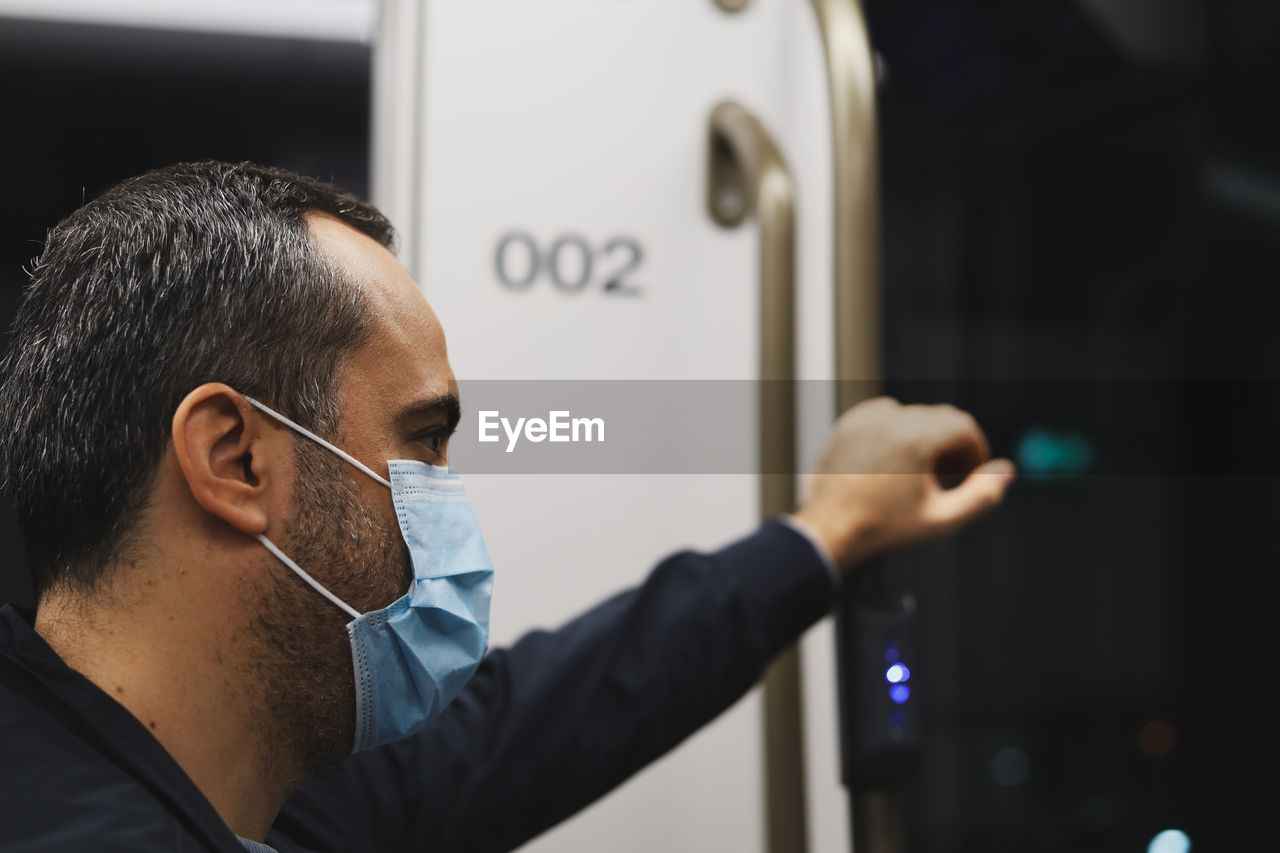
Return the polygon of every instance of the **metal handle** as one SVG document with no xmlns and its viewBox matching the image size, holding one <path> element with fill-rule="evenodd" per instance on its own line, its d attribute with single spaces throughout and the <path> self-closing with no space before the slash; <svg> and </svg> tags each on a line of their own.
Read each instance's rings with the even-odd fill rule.
<svg viewBox="0 0 1280 853">
<path fill-rule="evenodd" d="M 879 254 L 878 146 L 875 95 L 875 62 L 859 0 L 813 0 L 826 56 L 832 129 L 834 176 L 834 291 L 837 400 L 838 413 L 876 393 L 881 377 L 880 343 Z"/>
<path fill-rule="evenodd" d="M 880 352 L 878 145 L 875 96 L 875 62 L 859 0 L 813 0 L 826 58 L 832 131 L 833 173 L 835 396 L 837 414 L 878 393 L 882 375 Z M 781 399 L 769 406 L 762 391 L 761 454 L 764 472 L 788 471 L 795 456 L 794 407 L 794 186 L 779 153 L 757 120 L 740 107 L 724 103 L 712 114 L 708 204 L 713 219 L 731 228 L 753 211 L 761 225 L 761 293 L 762 389 L 772 389 Z M 795 645 L 779 656 L 764 679 L 768 850 L 772 853 L 802 853 L 807 850 L 806 807 L 799 650 Z M 898 853 L 904 846 L 902 797 L 895 791 L 856 792 L 852 801 L 854 848 L 859 853 Z M 795 502 L 794 478 L 767 473 L 762 475 L 762 513 L 790 512 Z M 773 224 L 784 210 L 790 225 Z M 766 181 L 765 172 L 779 176 Z"/>
<path fill-rule="evenodd" d="M 827 63 L 834 167 L 834 279 L 836 414 L 879 392 L 882 376 L 880 344 L 878 151 L 875 93 L 875 62 L 859 0 L 812 0 L 818 20 Z M 852 795 L 851 810 L 854 850 L 860 853 L 898 853 L 905 849 L 904 807 L 901 792 L 888 790 L 859 790 Z M 839 624 L 837 634 L 843 637 L 845 625 Z"/>
<path fill-rule="evenodd" d="M 795 195 L 792 174 L 765 128 L 748 110 L 728 101 L 716 107 L 709 122 L 707 206 L 712 218 L 723 227 L 736 227 L 753 215 L 759 223 L 760 317 L 760 412 L 761 514 L 766 517 L 794 510 L 795 482 L 792 471 L 796 456 L 795 405 Z M 795 645 L 782 652 L 770 666 L 764 681 L 764 717 L 767 849 L 776 853 L 801 853 L 807 848 L 806 809 L 799 648 Z"/>
</svg>

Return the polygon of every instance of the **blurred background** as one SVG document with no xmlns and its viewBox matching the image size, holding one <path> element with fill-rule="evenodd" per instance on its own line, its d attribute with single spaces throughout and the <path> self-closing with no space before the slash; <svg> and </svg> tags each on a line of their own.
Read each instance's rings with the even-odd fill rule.
<svg viewBox="0 0 1280 853">
<path fill-rule="evenodd" d="M 1265 0 L 866 0 L 864 8 L 884 74 L 879 91 L 883 246 L 883 353 L 887 391 L 908 402 L 950 401 L 976 414 L 997 451 L 1018 460 L 1024 475 L 1001 513 L 953 540 L 892 558 L 893 582 L 913 591 L 922 612 L 918 670 L 934 674 L 920 697 L 926 738 L 920 774 L 908 792 L 910 851 L 1180 851 L 1149 846 L 1155 838 L 1209 852 L 1280 849 L 1268 782 L 1280 755 L 1265 686 L 1279 673 L 1277 618 L 1280 323 L 1273 308 L 1280 256 L 1280 2 Z M 375 0 L 267 0 L 251 3 L 0 2 L 0 154 L 7 202 L 0 206 L 0 319 L 8 326 L 47 228 L 121 178 L 182 159 L 251 160 L 286 167 L 369 195 L 374 52 L 379 10 Z M 0 601 L 32 603 L 20 537 L 7 506 L 0 505 Z"/>
</svg>

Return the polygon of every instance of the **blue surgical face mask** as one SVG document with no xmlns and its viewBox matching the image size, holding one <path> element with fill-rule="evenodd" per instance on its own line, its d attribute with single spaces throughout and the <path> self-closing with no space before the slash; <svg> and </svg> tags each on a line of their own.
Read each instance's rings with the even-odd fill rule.
<svg viewBox="0 0 1280 853">
<path fill-rule="evenodd" d="M 408 460 L 388 460 L 389 481 L 337 447 L 253 399 L 245 397 L 253 406 L 331 451 L 389 488 L 413 569 L 413 581 L 407 593 L 384 608 L 361 614 L 320 584 L 264 536 L 256 537 L 268 550 L 316 590 L 354 618 L 346 625 L 351 643 L 355 679 L 356 719 L 353 753 L 401 739 L 423 728 L 456 696 L 475 671 L 487 648 L 493 567 L 459 476 L 446 468 Z"/>
</svg>

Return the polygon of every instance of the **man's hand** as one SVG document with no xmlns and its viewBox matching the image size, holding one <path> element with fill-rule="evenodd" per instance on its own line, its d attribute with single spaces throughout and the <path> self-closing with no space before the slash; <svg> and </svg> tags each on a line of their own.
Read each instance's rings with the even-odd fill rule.
<svg viewBox="0 0 1280 853">
<path fill-rule="evenodd" d="M 806 490 L 806 500 L 793 517 L 812 531 L 844 572 L 873 554 L 942 536 L 961 527 L 998 504 L 1016 471 L 1008 459 L 990 460 L 987 440 L 972 416 L 951 406 L 904 406 L 891 398 L 879 397 L 849 408 L 838 420 Z M 944 481 L 959 480 L 953 488 L 944 488 Z"/>
</svg>

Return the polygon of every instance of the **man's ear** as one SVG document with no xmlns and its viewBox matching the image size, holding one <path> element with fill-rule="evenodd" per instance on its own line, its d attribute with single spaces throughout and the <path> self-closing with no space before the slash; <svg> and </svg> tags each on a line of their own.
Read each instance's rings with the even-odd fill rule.
<svg viewBox="0 0 1280 853">
<path fill-rule="evenodd" d="M 282 440 L 277 430 L 262 431 L 262 420 L 242 395 L 223 383 L 206 383 L 189 392 L 175 411 L 172 426 L 172 439 L 178 462 L 194 499 L 204 510 L 249 535 L 264 534 L 268 525 L 268 486 L 270 477 L 280 477 L 281 471 L 269 467 L 269 460 L 279 454 L 266 452 L 268 444 Z"/>
</svg>

